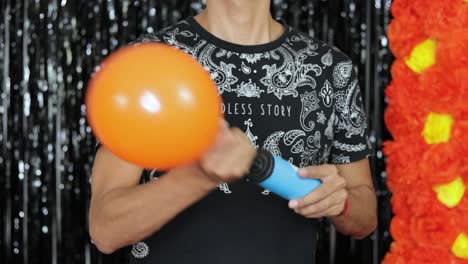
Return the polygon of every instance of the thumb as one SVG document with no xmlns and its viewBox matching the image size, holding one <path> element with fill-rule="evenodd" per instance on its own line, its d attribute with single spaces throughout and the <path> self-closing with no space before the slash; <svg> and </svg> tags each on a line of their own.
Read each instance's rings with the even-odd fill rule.
<svg viewBox="0 0 468 264">
<path fill-rule="evenodd" d="M 222 119 L 220 119 L 219 122 L 218 130 L 217 134 L 217 138 L 216 142 L 218 143 L 224 140 L 222 140 L 225 136 L 225 135 L 229 133 L 229 124 L 226 120 Z"/>
<path fill-rule="evenodd" d="M 228 129 L 229 127 L 229 123 L 224 119 L 220 119 L 220 124 L 219 122 L 220 127 L 220 131 L 221 130 L 223 131 Z"/>
</svg>

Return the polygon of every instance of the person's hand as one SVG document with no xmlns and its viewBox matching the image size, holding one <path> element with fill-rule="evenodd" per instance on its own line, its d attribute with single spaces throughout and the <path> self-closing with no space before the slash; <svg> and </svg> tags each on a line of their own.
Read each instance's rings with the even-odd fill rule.
<svg viewBox="0 0 468 264">
<path fill-rule="evenodd" d="M 203 155 L 199 162 L 201 169 L 217 184 L 221 182 L 233 182 L 245 176 L 249 171 L 256 154 L 256 150 L 253 146 L 250 141 L 240 129 L 236 128 L 230 128 L 226 121 L 222 120 L 220 123 L 220 127 L 216 142 L 208 152 Z"/>
<path fill-rule="evenodd" d="M 346 188 L 346 182 L 344 178 L 340 176 L 337 167 L 333 165 L 321 165 L 319 166 L 311 166 L 299 169 L 298 173 L 301 177 L 308 178 L 315 178 L 321 180 L 322 184 L 310 193 L 301 198 L 292 200 L 289 203 L 289 207 L 297 213 L 309 218 L 332 217 L 340 215 L 344 209 L 348 195 L 348 192 Z"/>
</svg>

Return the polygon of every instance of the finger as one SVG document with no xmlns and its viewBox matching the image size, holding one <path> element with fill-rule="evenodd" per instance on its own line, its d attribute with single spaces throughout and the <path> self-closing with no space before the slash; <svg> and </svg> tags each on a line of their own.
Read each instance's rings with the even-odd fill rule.
<svg viewBox="0 0 468 264">
<path fill-rule="evenodd" d="M 306 206 L 296 208 L 297 211 L 304 215 L 313 214 L 315 214 L 319 212 L 325 211 L 329 208 L 337 205 L 342 206 L 344 205 L 345 201 L 347 198 L 348 194 L 346 190 L 342 189 L 335 192 L 331 195 L 321 200 L 316 203 L 311 204 L 307 204 Z"/>
<path fill-rule="evenodd" d="M 220 126 L 220 130 L 225 130 L 229 128 L 229 123 L 224 119 L 220 119 L 219 126 Z"/>
<path fill-rule="evenodd" d="M 314 204 L 311 204 L 300 208 L 296 208 L 295 211 L 300 214 L 303 215 L 309 215 L 318 214 L 324 212 L 330 208 L 331 207 L 336 205 L 337 201 L 336 201 L 332 198 L 328 197 L 328 198 L 322 200 Z"/>
<path fill-rule="evenodd" d="M 216 149 L 221 146 L 226 144 L 234 139 L 234 135 L 229 127 L 229 123 L 225 120 L 220 118 L 219 123 L 219 129 L 216 138 L 215 143 L 212 145 L 211 150 Z"/>
<path fill-rule="evenodd" d="M 319 212 L 314 214 L 302 215 L 308 218 L 313 218 L 330 217 L 339 215 L 342 211 L 342 210 L 339 205 L 335 206 L 334 206 L 325 211 Z"/>
<path fill-rule="evenodd" d="M 222 142 L 224 136 L 229 128 L 229 126 L 227 122 L 223 119 L 220 119 L 219 122 L 218 127 L 218 131 L 216 137 L 215 144 L 213 144 L 212 148 L 216 146 L 218 143 Z"/>
<path fill-rule="evenodd" d="M 234 136 L 240 141 L 238 145 L 239 146 L 243 145 L 242 146 L 242 150 L 247 152 L 243 153 L 247 156 L 246 157 L 252 158 L 252 163 L 253 161 L 253 156 L 255 156 L 256 152 L 257 152 L 249 138 L 245 135 L 243 131 L 236 127 L 234 128 L 231 129 L 231 130 Z"/>
<path fill-rule="evenodd" d="M 289 207 L 292 208 L 301 208 L 318 202 L 324 199 L 330 195 L 335 191 L 333 187 L 329 184 L 321 184 L 315 189 L 304 197 L 292 200 L 289 203 Z"/>
<path fill-rule="evenodd" d="M 338 215 L 343 211 L 345 204 L 346 200 L 348 197 L 348 192 L 347 190 L 343 190 L 338 192 L 333 196 L 335 197 L 329 200 L 330 201 L 323 200 L 316 204 L 310 206 L 313 208 L 310 208 L 302 210 L 302 215 L 317 215 L 334 216 Z"/>
<path fill-rule="evenodd" d="M 248 138 L 242 130 L 236 127 L 232 128 L 231 127 L 231 131 L 233 134 L 234 135 L 243 142 L 245 143 L 249 143 L 249 145 L 251 144 L 250 140 Z"/>
<path fill-rule="evenodd" d="M 301 167 L 298 171 L 299 176 L 307 178 L 314 178 L 321 179 L 327 177 L 327 176 L 336 175 L 338 174 L 338 170 L 335 165 L 326 164 L 324 165 L 314 166 L 310 166 L 302 168 Z"/>
<path fill-rule="evenodd" d="M 220 121 L 221 125 L 225 128 L 229 128 L 229 123 L 223 118 L 221 118 Z"/>
<path fill-rule="evenodd" d="M 246 138 L 245 137 L 245 135 L 243 131 L 236 127 L 234 127 L 230 129 L 233 134 L 234 135 L 239 138 L 242 139 Z"/>
<path fill-rule="evenodd" d="M 290 208 L 301 208 L 309 206 L 317 203 L 329 197 L 335 197 L 339 200 L 337 202 L 346 200 L 348 195 L 348 191 L 346 190 L 345 185 L 340 183 L 338 180 L 337 183 L 331 182 L 326 183 L 319 186 L 313 191 L 307 195 L 299 199 L 293 200 L 289 202 Z"/>
</svg>

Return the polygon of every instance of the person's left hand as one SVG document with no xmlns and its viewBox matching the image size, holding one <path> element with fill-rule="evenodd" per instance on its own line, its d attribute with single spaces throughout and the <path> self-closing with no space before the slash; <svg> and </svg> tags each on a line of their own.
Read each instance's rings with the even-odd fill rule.
<svg viewBox="0 0 468 264">
<path fill-rule="evenodd" d="M 312 166 L 301 168 L 298 172 L 301 177 L 308 178 L 315 178 L 321 180 L 322 184 L 304 197 L 292 200 L 289 203 L 289 207 L 297 213 L 309 218 L 331 217 L 340 215 L 343 212 L 348 195 L 345 179 L 340 175 L 336 165 L 328 165 Z"/>
</svg>

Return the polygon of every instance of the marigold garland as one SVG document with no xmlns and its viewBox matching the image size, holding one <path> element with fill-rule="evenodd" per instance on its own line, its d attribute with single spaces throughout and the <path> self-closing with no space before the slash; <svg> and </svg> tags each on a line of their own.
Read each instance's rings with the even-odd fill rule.
<svg viewBox="0 0 468 264">
<path fill-rule="evenodd" d="M 393 194 L 391 201 L 394 217 L 389 228 L 393 239 L 390 250 L 383 260 L 383 264 L 429 263 L 468 264 L 468 12 L 468 0 L 447 0 L 439 1 L 417 0 L 394 0 L 391 10 L 394 17 L 389 26 L 388 34 L 390 47 L 396 59 L 391 69 L 392 82 L 385 91 L 389 102 L 384 118 L 393 140 L 384 143 L 384 152 L 387 157 L 387 183 Z"/>
</svg>

